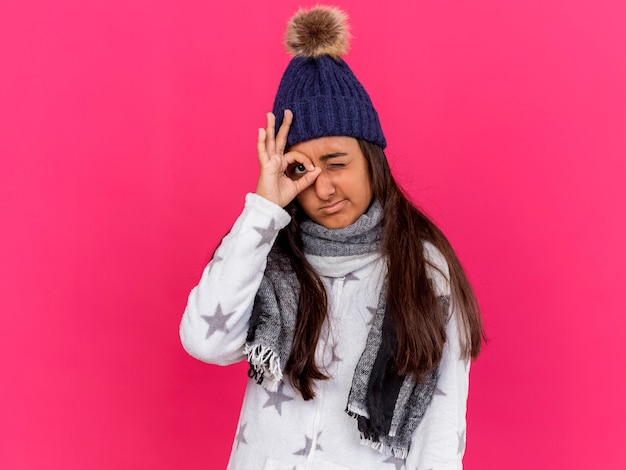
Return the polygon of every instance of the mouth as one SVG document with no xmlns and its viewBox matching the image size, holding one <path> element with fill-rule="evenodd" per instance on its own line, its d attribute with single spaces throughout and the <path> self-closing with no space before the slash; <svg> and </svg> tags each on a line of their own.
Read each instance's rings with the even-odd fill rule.
<svg viewBox="0 0 626 470">
<path fill-rule="evenodd" d="M 318 210 L 321 212 L 326 215 L 331 215 L 338 212 L 343 209 L 343 208 L 347 202 L 345 199 L 344 199 L 322 207 Z"/>
</svg>

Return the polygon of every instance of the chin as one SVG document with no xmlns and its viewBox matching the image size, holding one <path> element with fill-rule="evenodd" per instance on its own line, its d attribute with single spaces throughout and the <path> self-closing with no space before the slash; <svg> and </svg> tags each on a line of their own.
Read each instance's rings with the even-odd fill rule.
<svg viewBox="0 0 626 470">
<path fill-rule="evenodd" d="M 316 220 L 317 223 L 329 229 L 339 229 L 347 227 L 356 221 L 356 219 L 349 218 L 343 217 L 338 217 L 334 218 L 331 218 L 323 220 Z"/>
</svg>

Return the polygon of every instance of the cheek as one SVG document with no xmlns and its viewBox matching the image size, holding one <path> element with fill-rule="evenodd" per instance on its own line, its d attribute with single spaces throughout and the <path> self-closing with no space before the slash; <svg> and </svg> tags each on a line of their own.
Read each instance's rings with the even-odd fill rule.
<svg viewBox="0 0 626 470">
<path fill-rule="evenodd" d="M 363 210 L 365 211 L 371 202 L 373 197 L 373 192 L 371 191 L 371 187 L 366 183 L 362 186 L 361 193 L 361 204 L 362 204 L 364 208 Z"/>
<path fill-rule="evenodd" d="M 299 193 L 296 197 L 297 202 L 298 202 L 307 215 L 309 215 L 312 213 L 314 206 L 314 200 L 315 196 L 313 192 L 311 186 Z"/>
<path fill-rule="evenodd" d="M 373 196 L 373 193 L 370 179 L 367 173 L 361 176 L 358 180 L 358 184 L 353 187 L 354 191 L 359 195 L 359 199 L 364 203 L 368 205 L 371 200 Z"/>
</svg>

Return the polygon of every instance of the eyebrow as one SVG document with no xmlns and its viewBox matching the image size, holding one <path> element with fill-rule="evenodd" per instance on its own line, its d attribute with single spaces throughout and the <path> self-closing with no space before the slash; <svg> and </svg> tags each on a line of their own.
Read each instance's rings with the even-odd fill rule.
<svg viewBox="0 0 626 470">
<path fill-rule="evenodd" d="M 335 152 L 337 153 L 326 154 L 320 157 L 320 161 L 324 162 L 325 161 L 329 159 L 334 158 L 345 156 L 349 155 L 347 153 L 339 152 Z"/>
</svg>

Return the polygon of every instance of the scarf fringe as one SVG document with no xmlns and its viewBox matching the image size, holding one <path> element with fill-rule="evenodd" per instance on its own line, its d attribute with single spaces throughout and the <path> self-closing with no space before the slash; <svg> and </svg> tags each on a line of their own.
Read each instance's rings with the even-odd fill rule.
<svg viewBox="0 0 626 470">
<path fill-rule="evenodd" d="M 244 352 L 250 365 L 250 377 L 255 379 L 258 383 L 271 392 L 276 392 L 283 375 L 280 365 L 280 360 L 277 354 L 270 348 L 264 345 L 254 345 L 246 344 L 244 348 Z"/>
<path fill-rule="evenodd" d="M 361 434 L 360 439 L 360 444 L 369 447 L 383 454 L 388 455 L 392 455 L 397 458 L 406 459 L 408 455 L 408 449 L 404 448 L 395 447 L 384 443 L 379 441 L 374 441 Z"/>
<path fill-rule="evenodd" d="M 375 440 L 360 431 L 360 444 L 369 447 L 381 453 L 388 455 L 392 455 L 397 458 L 406 459 L 408 455 L 408 448 L 403 448 L 386 444 L 377 440 Z M 355 419 L 362 417 L 369 419 L 369 415 L 366 411 L 361 409 L 354 404 L 348 404 L 348 405 L 345 411 L 350 416 Z M 395 433 L 390 433 L 388 437 L 394 437 Z"/>
<path fill-rule="evenodd" d="M 357 406 L 356 404 L 352 403 L 348 403 L 348 404 L 345 411 L 350 416 L 355 419 L 361 417 L 368 419 L 370 418 L 369 413 L 363 408 Z"/>
</svg>

